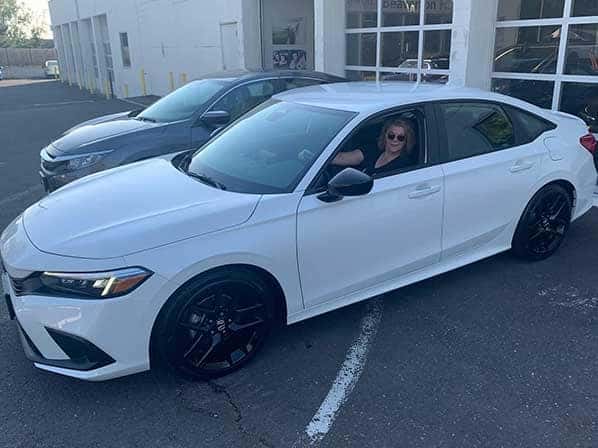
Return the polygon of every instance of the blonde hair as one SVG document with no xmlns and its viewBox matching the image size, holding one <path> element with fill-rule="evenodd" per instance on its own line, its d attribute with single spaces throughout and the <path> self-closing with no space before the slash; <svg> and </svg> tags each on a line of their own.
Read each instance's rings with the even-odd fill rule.
<svg viewBox="0 0 598 448">
<path fill-rule="evenodd" d="M 393 127 L 401 127 L 404 129 L 406 138 L 405 145 L 405 149 L 406 153 L 410 153 L 413 149 L 416 143 L 416 139 L 415 132 L 412 125 L 407 121 L 403 119 L 393 119 L 386 122 L 382 129 L 378 139 L 378 147 L 380 151 L 384 151 L 386 146 L 386 136 L 389 129 Z"/>
</svg>

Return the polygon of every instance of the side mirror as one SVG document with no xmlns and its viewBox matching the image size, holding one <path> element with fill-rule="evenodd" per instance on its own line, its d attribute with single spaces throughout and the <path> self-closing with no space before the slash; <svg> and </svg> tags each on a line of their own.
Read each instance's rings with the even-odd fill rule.
<svg viewBox="0 0 598 448">
<path fill-rule="evenodd" d="M 353 168 L 346 168 L 335 176 L 330 181 L 327 187 L 327 191 L 319 195 L 317 198 L 324 202 L 335 202 L 340 200 L 344 197 L 359 196 L 366 195 L 372 190 L 374 181 L 372 177 L 360 171 Z"/>
<path fill-rule="evenodd" d="M 203 114 L 201 118 L 201 122 L 202 122 L 213 128 L 219 128 L 226 125 L 230 122 L 231 117 L 229 112 L 220 110 L 218 111 L 209 111 Z"/>
</svg>

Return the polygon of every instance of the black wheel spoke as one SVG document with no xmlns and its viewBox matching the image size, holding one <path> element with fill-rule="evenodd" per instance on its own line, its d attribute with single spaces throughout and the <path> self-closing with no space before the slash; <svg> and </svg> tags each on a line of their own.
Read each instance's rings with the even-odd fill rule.
<svg viewBox="0 0 598 448">
<path fill-rule="evenodd" d="M 212 337 L 211 346 L 204 352 L 199 360 L 193 363 L 197 366 L 198 367 L 199 367 L 204 364 L 206 360 L 218 345 L 221 343 L 222 339 L 221 335 L 218 333 Z"/>
<path fill-rule="evenodd" d="M 204 333 L 198 333 L 195 338 L 190 348 L 185 352 L 183 356 L 184 358 L 188 358 L 196 349 L 204 337 Z"/>
<path fill-rule="evenodd" d="M 264 308 L 264 304 L 256 304 L 244 308 L 240 308 L 235 310 L 235 314 L 241 315 L 253 312 L 258 311 Z"/>
<path fill-rule="evenodd" d="M 262 318 L 258 318 L 252 322 L 241 324 L 234 322 L 229 325 L 230 330 L 234 332 L 238 332 L 243 330 L 246 329 L 258 326 L 264 323 L 265 322 Z"/>
</svg>

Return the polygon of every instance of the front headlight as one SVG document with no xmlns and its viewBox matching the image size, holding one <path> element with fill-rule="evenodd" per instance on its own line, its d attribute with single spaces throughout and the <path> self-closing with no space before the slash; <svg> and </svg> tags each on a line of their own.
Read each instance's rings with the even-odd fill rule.
<svg viewBox="0 0 598 448">
<path fill-rule="evenodd" d="M 74 273 L 44 272 L 23 281 L 21 294 L 38 294 L 80 298 L 85 299 L 101 299 L 118 297 L 130 293 L 138 287 L 154 273 L 142 268 L 135 267 L 112 271 L 92 273 Z"/>
<path fill-rule="evenodd" d="M 105 155 L 112 151 L 105 151 L 105 152 L 89 154 L 69 160 L 67 165 L 68 169 L 72 170 L 76 170 L 91 166 L 95 164 L 101 160 Z"/>
</svg>

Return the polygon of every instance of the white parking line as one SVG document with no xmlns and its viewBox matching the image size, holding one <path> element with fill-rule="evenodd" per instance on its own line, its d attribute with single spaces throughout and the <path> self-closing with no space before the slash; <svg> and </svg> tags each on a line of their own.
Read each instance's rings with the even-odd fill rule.
<svg viewBox="0 0 598 448">
<path fill-rule="evenodd" d="M 302 439 L 296 446 L 317 446 L 329 431 L 341 406 L 345 403 L 358 381 L 367 359 L 367 355 L 378 329 L 382 317 L 383 303 L 380 297 L 369 302 L 366 306 L 366 313 L 360 323 L 360 333 L 347 352 L 346 357 L 325 399 L 305 430 L 306 439 Z"/>
<path fill-rule="evenodd" d="M 50 107 L 57 106 L 70 105 L 88 103 L 92 103 L 96 101 L 97 100 L 75 100 L 73 101 L 58 102 L 52 103 L 41 103 L 33 104 L 34 107 Z"/>
</svg>

